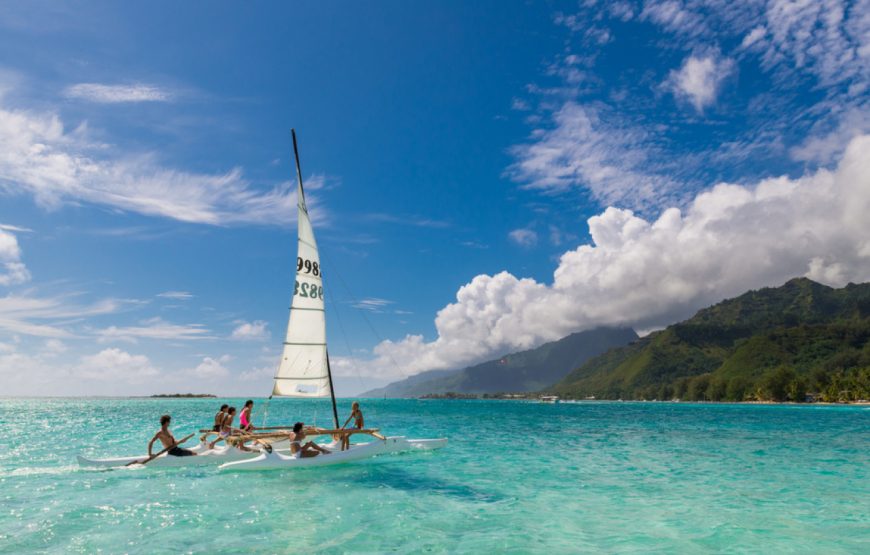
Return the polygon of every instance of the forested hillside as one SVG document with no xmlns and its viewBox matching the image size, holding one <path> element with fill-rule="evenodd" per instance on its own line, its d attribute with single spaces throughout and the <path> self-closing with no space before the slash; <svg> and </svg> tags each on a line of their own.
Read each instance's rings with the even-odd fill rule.
<svg viewBox="0 0 870 555">
<path fill-rule="evenodd" d="M 702 310 L 690 319 L 654 333 L 628 346 L 610 351 L 588 361 L 547 391 L 568 397 L 622 398 L 627 399 L 746 400 L 803 401 L 809 392 L 821 400 L 835 402 L 870 398 L 870 284 L 850 284 L 838 290 L 803 278 L 798 278 L 778 287 L 753 291 Z"/>
</svg>

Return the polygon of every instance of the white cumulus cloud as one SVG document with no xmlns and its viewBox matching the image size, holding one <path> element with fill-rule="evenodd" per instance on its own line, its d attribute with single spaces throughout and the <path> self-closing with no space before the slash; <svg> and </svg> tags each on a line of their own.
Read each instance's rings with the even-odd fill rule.
<svg viewBox="0 0 870 555">
<path fill-rule="evenodd" d="M 734 63 L 731 59 L 725 58 L 721 59 L 713 55 L 691 56 L 686 59 L 680 69 L 672 71 L 669 77 L 668 86 L 675 96 L 688 100 L 699 113 L 715 102 L 722 81 L 731 74 L 734 68 Z"/>
<path fill-rule="evenodd" d="M 0 226 L 0 265 L 4 268 L 0 272 L 0 286 L 7 286 L 25 282 L 30 279 L 30 274 L 23 262 L 21 262 L 21 250 L 16 235 L 7 229 L 18 229 L 11 226 Z"/>
<path fill-rule="evenodd" d="M 36 353 L 21 351 L 14 345 L 0 344 L 0 377 L 4 385 L 3 393 L 11 395 L 110 395 L 129 394 L 131 386 L 143 393 L 151 389 L 151 380 L 157 376 L 164 377 L 146 355 L 132 354 L 117 348 L 106 349 L 94 354 L 80 356 L 76 359 L 70 357 L 66 346 L 55 340 L 50 340 Z M 60 353 L 67 353 L 61 358 Z"/>
<path fill-rule="evenodd" d="M 73 370 L 74 375 L 85 379 L 98 380 L 116 380 L 121 379 L 131 382 L 138 382 L 155 376 L 160 373 L 151 363 L 146 355 L 133 355 L 125 351 L 115 348 L 109 348 L 92 355 L 82 357 L 80 362 Z"/>
<path fill-rule="evenodd" d="M 239 380 L 243 382 L 259 382 L 266 383 L 274 377 L 276 373 L 276 368 L 273 366 L 263 366 L 261 367 L 254 367 L 239 374 Z"/>
<path fill-rule="evenodd" d="M 264 340 L 270 337 L 269 331 L 267 329 L 267 322 L 259 320 L 251 322 L 240 321 L 231 334 L 231 338 L 237 340 Z"/>
<path fill-rule="evenodd" d="M 626 325 L 641 329 L 659 328 L 684 318 L 703 307 L 754 288 L 779 285 L 796 276 L 804 276 L 835 286 L 870 280 L 870 226 L 866 223 L 870 207 L 870 135 L 853 139 L 835 171 L 823 170 L 795 179 L 784 177 L 767 179 L 750 186 L 722 183 L 696 196 L 684 211 L 670 207 L 652 222 L 625 210 L 611 207 L 588 220 L 592 242 L 563 254 L 550 284 L 505 273 L 478 276 L 459 289 L 456 300 L 439 311 L 435 320 L 437 336 L 432 342 L 412 334 L 400 341 L 385 341 L 374 348 L 375 360 L 359 363 L 365 375 L 398 377 L 430 369 L 458 367 L 511 351 L 529 348 L 572 332 L 607 325 Z"/>
<path fill-rule="evenodd" d="M 224 377 L 229 375 L 229 371 L 224 365 L 232 359 L 228 354 L 217 358 L 208 357 L 204 357 L 200 364 L 188 371 L 198 378 L 208 379 Z"/>
</svg>

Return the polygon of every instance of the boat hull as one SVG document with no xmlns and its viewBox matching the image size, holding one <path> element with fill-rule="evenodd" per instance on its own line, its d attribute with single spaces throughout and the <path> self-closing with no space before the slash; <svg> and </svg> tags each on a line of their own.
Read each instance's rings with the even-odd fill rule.
<svg viewBox="0 0 870 555">
<path fill-rule="evenodd" d="M 159 456 L 148 463 L 147 467 L 184 467 L 189 466 L 212 465 L 253 458 L 259 455 L 260 451 L 252 452 L 242 451 L 233 447 L 226 446 L 209 449 L 206 444 L 202 443 L 188 450 L 195 452 L 198 456 L 173 456 L 165 454 Z M 79 455 L 77 459 L 80 466 L 87 467 L 97 467 L 108 468 L 125 466 L 132 462 L 145 460 L 149 457 L 145 455 L 97 459 L 90 458 Z"/>
<path fill-rule="evenodd" d="M 300 458 L 276 451 L 269 453 L 263 453 L 251 459 L 229 462 L 223 464 L 218 468 L 223 471 L 251 471 L 272 470 L 292 468 L 307 468 L 336 465 L 365 459 L 379 455 L 414 450 L 431 450 L 444 447 L 447 443 L 447 438 L 424 440 L 411 440 L 398 436 L 355 445 L 346 451 L 334 451 L 329 454 L 306 458 Z"/>
</svg>

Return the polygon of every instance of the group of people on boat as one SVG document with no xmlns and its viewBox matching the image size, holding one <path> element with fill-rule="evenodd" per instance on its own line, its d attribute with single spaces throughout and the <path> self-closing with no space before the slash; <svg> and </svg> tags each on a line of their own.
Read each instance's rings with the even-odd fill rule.
<svg viewBox="0 0 870 555">
<path fill-rule="evenodd" d="M 217 434 L 216 438 L 208 444 L 209 449 L 214 449 L 218 442 L 227 440 L 234 435 L 241 438 L 255 431 L 252 420 L 253 400 L 247 400 L 239 416 L 239 427 L 233 427 L 237 408 L 224 403 L 215 415 L 212 432 Z M 160 441 L 169 456 L 197 456 L 196 452 L 180 447 L 170 430 L 171 416 L 167 414 L 160 417 L 161 427 L 148 443 L 148 456 L 152 457 L 152 449 L 155 442 Z M 296 422 L 288 436 L 291 454 L 301 458 L 313 457 L 332 452 L 312 441 L 304 442 L 306 435 L 303 422 Z M 358 402 L 353 402 L 351 414 L 340 429 L 344 431 L 353 420 L 350 430 L 362 430 L 364 426 L 364 418 Z M 350 448 L 350 434 L 337 433 L 332 436 L 339 444 L 342 451 Z M 236 447 L 245 451 L 252 451 L 243 441 L 235 442 Z"/>
<path fill-rule="evenodd" d="M 218 442 L 225 440 L 232 435 L 238 435 L 252 432 L 254 429 L 252 418 L 253 400 L 247 400 L 244 405 L 239 417 L 239 427 L 234 429 L 233 425 L 237 411 L 236 407 L 223 404 L 215 415 L 213 427 L 213 432 L 217 432 L 217 437 L 209 444 L 209 448 L 213 449 Z M 242 444 L 242 449 L 246 449 Z"/>
</svg>

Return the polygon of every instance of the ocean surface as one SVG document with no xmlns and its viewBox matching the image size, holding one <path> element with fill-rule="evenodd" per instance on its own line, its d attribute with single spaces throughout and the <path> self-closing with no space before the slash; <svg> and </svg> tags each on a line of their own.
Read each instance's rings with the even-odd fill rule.
<svg viewBox="0 0 870 555">
<path fill-rule="evenodd" d="M 440 451 L 384 456 L 360 463 L 315 469 L 222 474 L 213 467 L 165 469 L 143 467 L 118 470 L 79 469 L 75 455 L 116 456 L 143 453 L 161 414 L 172 413 L 176 438 L 209 425 L 221 399 L 0 399 L 0 553 L 304 553 L 308 552 L 561 553 L 870 553 L 870 409 L 858 407 L 589 402 L 551 405 L 528 402 L 479 401 L 363 400 L 366 425 L 379 427 L 388 434 L 422 438 L 450 437 L 449 446 Z M 280 399 L 269 403 L 268 423 L 331 423 L 328 402 Z M 263 401 L 256 401 L 256 423 L 262 423 Z M 349 413 L 349 402 L 342 401 L 341 414 Z"/>
</svg>

